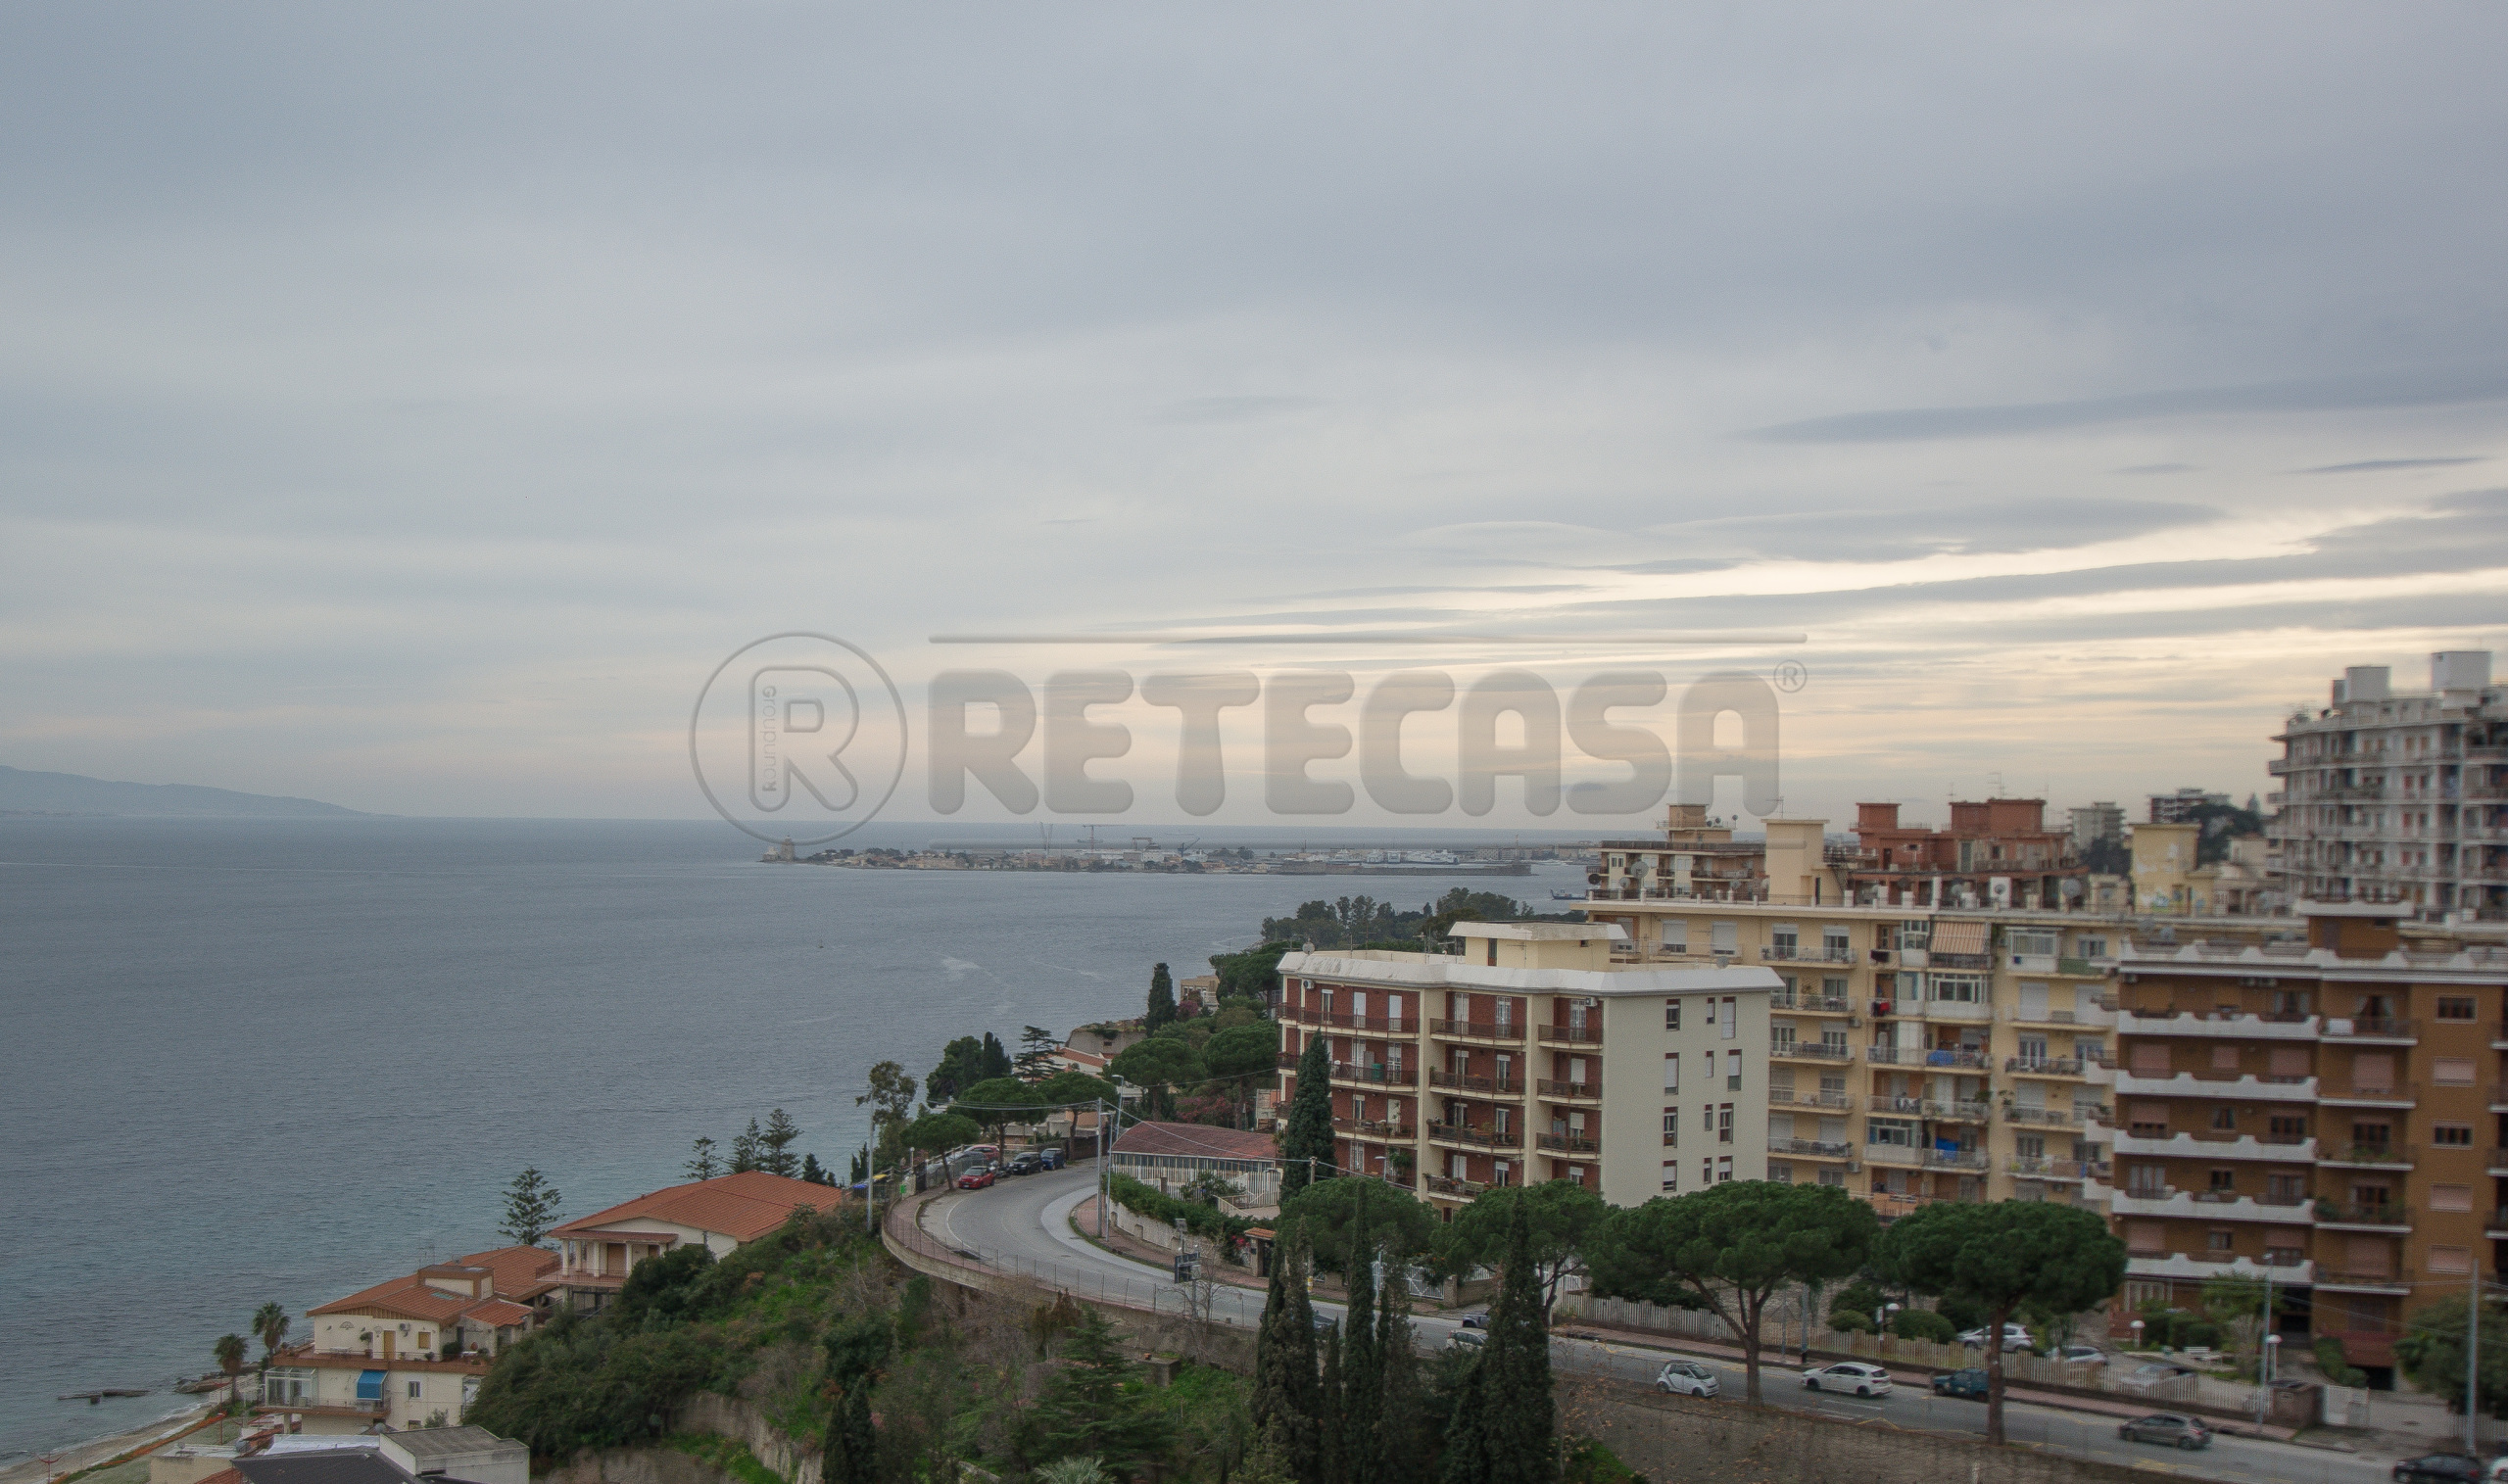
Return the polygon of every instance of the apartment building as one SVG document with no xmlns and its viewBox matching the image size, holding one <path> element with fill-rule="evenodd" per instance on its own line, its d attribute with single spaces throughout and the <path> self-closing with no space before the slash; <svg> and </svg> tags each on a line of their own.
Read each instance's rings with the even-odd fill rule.
<svg viewBox="0 0 2508 1484">
<path fill-rule="evenodd" d="M 2285 753 L 2268 767 L 2285 785 L 2267 800 L 2280 807 L 2268 827 L 2277 882 L 2291 898 L 2405 905 L 2421 916 L 2508 921 L 2508 689 L 2492 685 L 2490 651 L 2441 651 L 2433 655 L 2430 691 L 2395 693 L 2387 666 L 2353 666 L 2333 683 L 2329 705 L 2313 714 L 2295 713 L 2278 737 Z"/>
<path fill-rule="evenodd" d="M 2130 1252 L 2127 1290 L 2111 1320 L 2120 1333 L 2146 1302 L 2195 1305 L 2203 1280 L 2224 1273 L 2267 1274 L 2289 1289 L 2285 1335 L 2339 1338 L 2349 1364 L 2377 1373 L 2393 1366 L 2393 1342 L 2412 1308 L 2464 1293 L 2479 1271 L 2494 1282 L 2508 1258 L 2508 933 L 2414 928 L 2397 904 L 2303 903 L 2304 940 L 2253 942 L 2119 943 L 2111 1216 Z"/>
<path fill-rule="evenodd" d="M 1448 1213 L 1487 1188 L 1559 1178 L 1587 1185 L 1620 1206 L 1727 1180 L 1767 1178 L 1768 999 L 1782 981 L 1768 969 L 1736 965 L 1671 966 L 1631 961 L 1624 932 L 1615 924 L 1458 924 L 1459 955 L 1359 949 L 1293 952 L 1280 959 L 1283 1104 L 1295 1093 L 1295 1071 L 1309 1038 L 1323 1036 L 1328 1048 L 1337 1161 L 1343 1171 L 1386 1177 Z"/>
</svg>

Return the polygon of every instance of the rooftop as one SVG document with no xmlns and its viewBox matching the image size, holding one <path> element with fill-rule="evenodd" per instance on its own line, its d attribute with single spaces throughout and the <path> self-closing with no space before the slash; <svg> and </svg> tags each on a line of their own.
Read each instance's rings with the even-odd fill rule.
<svg viewBox="0 0 2508 1484">
<path fill-rule="evenodd" d="M 1153 1122 L 1134 1125 L 1123 1130 L 1114 1147 L 1116 1154 L 1158 1156 L 1196 1156 L 1227 1159 L 1266 1161 L 1278 1159 L 1278 1146 L 1272 1134 L 1224 1128 L 1209 1125 Z"/>
<path fill-rule="evenodd" d="M 637 1221 L 653 1221 L 726 1235 L 744 1243 L 775 1230 L 800 1206 L 824 1209 L 844 1200 L 842 1189 L 753 1171 L 662 1188 L 557 1227 L 549 1234 L 559 1239 L 591 1239 Z"/>
<path fill-rule="evenodd" d="M 1451 936 L 1488 938 L 1515 941 L 1627 941 L 1627 933 L 1616 924 L 1593 923 L 1511 923 L 1458 922 L 1448 931 Z"/>
</svg>

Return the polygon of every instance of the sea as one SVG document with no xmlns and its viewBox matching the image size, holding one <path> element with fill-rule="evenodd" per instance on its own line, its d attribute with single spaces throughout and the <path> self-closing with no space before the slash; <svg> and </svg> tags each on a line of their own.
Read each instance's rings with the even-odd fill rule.
<svg viewBox="0 0 2508 1484">
<path fill-rule="evenodd" d="M 920 1079 L 952 1037 L 991 1030 L 1013 1048 L 1029 1024 L 1054 1030 L 1140 1012 L 1154 963 L 1186 977 L 1310 898 L 1366 892 L 1410 906 L 1462 881 L 1204 875 L 876 871 L 760 863 L 759 844 L 718 823 L 350 819 L 220 820 L 0 817 L 0 995 L 8 1055 L 0 1101 L 0 1463 L 139 1425 L 186 1405 L 167 1388 L 214 1368 L 213 1344 L 272 1299 L 294 1314 L 433 1261 L 497 1246 L 503 1189 L 526 1166 L 543 1172 L 578 1216 L 676 1181 L 697 1136 L 724 1143 L 779 1107 L 804 1130 L 796 1148 L 842 1172 L 868 1125 L 856 1099 L 872 1063 L 894 1059 Z M 1531 877 L 1472 883 L 1532 901 L 1577 878 L 1548 862 Z M 920 845 L 931 833 L 891 825 L 851 842 Z M 88 1405 L 62 1392 L 151 1387 L 152 1396 Z"/>
</svg>

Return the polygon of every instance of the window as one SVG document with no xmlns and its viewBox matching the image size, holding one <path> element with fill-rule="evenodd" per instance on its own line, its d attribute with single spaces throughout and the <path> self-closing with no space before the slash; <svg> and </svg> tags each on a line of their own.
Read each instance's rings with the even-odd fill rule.
<svg viewBox="0 0 2508 1484">
<path fill-rule="evenodd" d="M 2234 1106 L 2223 1105 L 2215 1110 L 2212 1117 L 2212 1126 L 2215 1130 L 2234 1131 L 2236 1127 L 2236 1110 Z"/>
<path fill-rule="evenodd" d="M 2435 1275 L 2469 1275 L 2471 1271 L 2471 1253 L 2469 1248 L 2461 1246 L 2442 1246 L 2433 1245 L 2427 1249 L 2428 1270 Z"/>
<path fill-rule="evenodd" d="M 1782 1055 L 1791 1050 L 1796 1042 L 1798 1031 L 1797 1026 L 1790 1022 L 1776 1022 L 1771 1025 L 1771 1047 L 1775 1054 Z"/>
<path fill-rule="evenodd" d="M 1793 1173 L 1791 1165 L 1782 1163 L 1771 1163 L 1768 1172 L 1768 1178 L 1772 1183 L 1793 1184 Z"/>
<path fill-rule="evenodd" d="M 2475 1079 L 2475 1062 L 2472 1058 L 2441 1057 L 2432 1060 L 2433 1080 L 2436 1085 L 2471 1086 Z"/>
<path fill-rule="evenodd" d="M 410 1399 L 416 1400 L 422 1398 L 422 1384 L 420 1380 L 412 1379 L 407 1383 L 407 1394 Z"/>
<path fill-rule="evenodd" d="M 1568 1166 L 1567 1178 L 1574 1185 L 1581 1187 L 1585 1184 L 1585 1172 L 1582 1166 Z"/>
<path fill-rule="evenodd" d="M 2077 939 L 2077 955 L 2085 959 L 2096 959 L 2107 957 L 2107 946 L 2103 937 L 2091 936 L 2085 935 Z"/>
<path fill-rule="evenodd" d="M 1664 1061 L 1664 1077 L 1663 1089 L 1667 1092 L 1679 1092 L 1679 1053 L 1665 1053 Z"/>
<path fill-rule="evenodd" d="M 2432 1143 L 2436 1146 L 2471 1147 L 2473 1140 L 2473 1128 L 2469 1124 L 2433 1124 L 2431 1134 Z"/>
<path fill-rule="evenodd" d="M 1733 1133 L 1735 1105 L 1728 1103 L 1719 1105 L 1717 1112 L 1718 1142 L 1728 1144 L 1734 1142 Z"/>
<path fill-rule="evenodd" d="M 2477 1019 L 2478 1012 L 2476 998 L 2468 996 L 2439 996 L 2436 1002 L 2436 1018 L 2439 1020 L 2470 1022 Z"/>
<path fill-rule="evenodd" d="M 1937 974 L 1929 977 L 1932 987 L 1931 997 L 1935 1000 L 1961 1003 L 1981 1003 L 1986 1000 L 1985 981 L 1981 976 L 1954 974 Z"/>
<path fill-rule="evenodd" d="M 1664 1192 L 1673 1192 L 1678 1190 L 1677 1162 L 1673 1160 L 1666 1160 L 1662 1163 L 1661 1187 Z"/>
<path fill-rule="evenodd" d="M 1842 1001 L 1847 997 L 1849 990 L 1849 981 L 1842 977 L 1825 977 L 1822 981 L 1822 993 L 1825 998 L 1832 1001 Z"/>
<path fill-rule="evenodd" d="M 2210 1048 L 2211 1070 L 2234 1073 L 2240 1071 L 2240 1048 L 2233 1044 L 2219 1044 Z"/>
<path fill-rule="evenodd" d="M 1867 1145 L 1912 1148 L 1915 1142 L 1915 1124 L 1911 1121 L 1882 1118 L 1867 1119 Z"/>
<path fill-rule="evenodd" d="M 1676 1107 L 1666 1106 L 1663 1111 L 1663 1138 L 1665 1146 L 1676 1146 L 1678 1130 L 1678 1111 Z"/>
<path fill-rule="evenodd" d="M 2305 1047 L 2274 1047 L 2269 1053 L 2269 1070 L 2266 1080 L 2281 1083 L 2303 1082 L 2310 1075 L 2310 1053 Z"/>
<path fill-rule="evenodd" d="M 1771 924 L 1769 953 L 1770 958 L 1788 959 L 1795 958 L 1799 951 L 1799 937 L 1797 925 L 1789 923 Z"/>
<path fill-rule="evenodd" d="M 1817 1172 L 1817 1183 L 1821 1185 L 1843 1187 L 1846 1183 L 1845 1173 L 1842 1170 L 1824 1167 Z"/>
<path fill-rule="evenodd" d="M 1719 921 L 1711 924 L 1711 938 L 1712 948 L 1714 953 L 1730 955 L 1736 953 L 1738 948 L 1738 925 L 1731 921 Z"/>
<path fill-rule="evenodd" d="M 1736 997 L 1728 996 L 1722 1000 L 1722 1010 L 1721 1032 L 1722 1038 L 1731 1039 L 1736 1037 L 1738 1029 L 1738 1014 Z"/>
<path fill-rule="evenodd" d="M 2307 1136 L 2307 1120 L 2302 1116 L 2277 1116 L 2268 1119 L 2268 1142 L 2282 1143 L 2303 1141 Z"/>
<path fill-rule="evenodd" d="M 2455 1213 L 2466 1213 L 2471 1211 L 2472 1188 L 2468 1185 L 2456 1184 L 2435 1184 L 2429 1187 L 2430 1208 L 2433 1212 Z"/>
<path fill-rule="evenodd" d="M 1850 931 L 1845 925 L 1823 925 L 1822 933 L 1824 956 L 1832 961 L 1846 961 L 1852 954 Z"/>
<path fill-rule="evenodd" d="M 1667 998 L 1664 1002 L 1664 1029 L 1668 1031 L 1679 1031 L 1681 1028 L 1682 1001 L 1678 998 Z"/>
<path fill-rule="evenodd" d="M 2208 1252 L 2227 1255 L 2232 1252 L 2234 1245 L 2234 1232 L 2221 1228 L 2213 1228 L 2206 1232 L 2206 1244 Z"/>
<path fill-rule="evenodd" d="M 2216 1192 L 2234 1192 L 2236 1185 L 2236 1172 L 2232 1169 L 2213 1169 L 2208 1172 L 2209 1189 Z"/>
<path fill-rule="evenodd" d="M 1716 1182 L 1729 1182 L 1735 1178 L 1733 1157 L 1718 1157 L 1716 1164 Z"/>
<path fill-rule="evenodd" d="M 1688 926 L 1685 920 L 1675 919 L 1664 919 L 1661 925 L 1661 943 L 1664 950 L 1675 953 L 1686 953 L 1688 949 Z"/>
<path fill-rule="evenodd" d="M 2275 1205 L 2296 1205 L 2304 1202 L 2306 1177 L 2298 1174 L 2275 1173 L 2267 1176 L 2267 1203 Z"/>
<path fill-rule="evenodd" d="M 1705 1010 L 1705 1023 L 1710 1026 L 1715 1025 L 1717 1021 L 1717 1008 L 1716 1001 L 1712 995 L 1703 999 Z"/>
<path fill-rule="evenodd" d="M 1728 1054 L 1726 1077 L 1725 1080 L 1726 1090 L 1737 1091 L 1742 1090 L 1743 1080 L 1742 1053 L 1737 1049 Z"/>
</svg>

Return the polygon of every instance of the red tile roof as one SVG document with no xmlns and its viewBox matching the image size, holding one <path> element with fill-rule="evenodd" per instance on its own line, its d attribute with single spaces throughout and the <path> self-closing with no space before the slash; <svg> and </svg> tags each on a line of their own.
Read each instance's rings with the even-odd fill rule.
<svg viewBox="0 0 2508 1484">
<path fill-rule="evenodd" d="M 477 1301 L 467 1295 L 448 1293 L 430 1286 L 417 1276 L 403 1276 L 307 1311 L 310 1316 L 343 1313 L 383 1314 L 443 1324 L 458 1316 L 464 1308 Z"/>
<path fill-rule="evenodd" d="M 529 1322 L 534 1316 L 534 1311 L 522 1305 L 499 1299 L 494 1299 L 472 1306 L 462 1316 L 479 1323 L 495 1326 L 515 1325 Z"/>
<path fill-rule="evenodd" d="M 1278 1146 L 1272 1134 L 1222 1128 L 1199 1125 L 1169 1123 L 1140 1123 L 1125 1128 L 1115 1142 L 1114 1153 L 1121 1155 L 1206 1157 L 1238 1160 L 1271 1161 L 1278 1159 Z"/>
<path fill-rule="evenodd" d="M 660 1189 L 555 1228 L 550 1235 L 558 1238 L 579 1238 L 638 1220 L 662 1221 L 728 1235 L 746 1243 L 782 1225 L 797 1205 L 819 1210 L 843 1201 L 844 1193 L 837 1188 L 759 1172 L 748 1172 Z"/>
<path fill-rule="evenodd" d="M 529 1296 L 545 1287 L 547 1278 L 559 1267 L 560 1259 L 556 1252 L 538 1247 L 512 1246 L 461 1257 L 455 1260 L 463 1266 L 488 1268 L 494 1275 L 494 1291 L 497 1296 L 509 1299 Z"/>
</svg>

